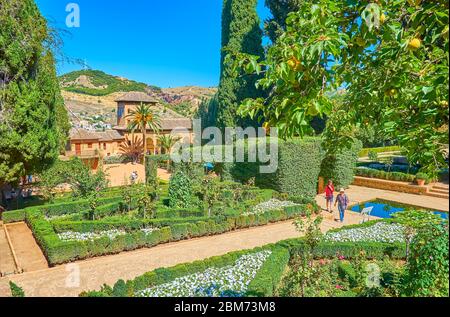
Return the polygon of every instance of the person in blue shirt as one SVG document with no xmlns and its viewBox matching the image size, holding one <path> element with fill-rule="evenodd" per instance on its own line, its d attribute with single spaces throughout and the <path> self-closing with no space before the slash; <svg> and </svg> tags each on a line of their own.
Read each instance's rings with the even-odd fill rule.
<svg viewBox="0 0 450 317">
<path fill-rule="evenodd" d="M 347 195 L 345 193 L 345 189 L 342 188 L 336 198 L 335 206 L 338 205 L 339 212 L 340 218 L 340 222 L 342 223 L 344 222 L 345 212 L 347 209 L 349 204 L 349 200 Z"/>
</svg>

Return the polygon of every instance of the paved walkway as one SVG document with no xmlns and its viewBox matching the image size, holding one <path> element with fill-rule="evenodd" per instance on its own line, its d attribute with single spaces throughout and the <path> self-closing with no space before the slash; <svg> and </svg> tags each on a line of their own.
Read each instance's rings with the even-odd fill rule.
<svg viewBox="0 0 450 317">
<path fill-rule="evenodd" d="M 119 279 L 128 280 L 160 267 L 168 267 L 178 264 L 225 254 L 232 251 L 252 248 L 300 236 L 290 221 L 228 233 L 216 236 L 194 239 L 163 245 L 148 249 L 142 249 L 110 256 L 96 258 L 34 272 L 30 272 L 19 275 L 5 277 L 0 279 L 0 296 L 9 296 L 8 280 L 11 280 L 23 288 L 28 296 L 77 296 L 81 291 L 99 289 L 104 283 L 113 284 Z M 426 208 L 449 210 L 448 200 L 438 198 L 400 193 L 382 190 L 351 186 L 347 193 L 352 202 L 358 203 L 379 198 L 396 201 L 402 203 L 414 204 Z M 322 226 L 324 232 L 342 225 L 334 221 L 335 215 L 323 213 L 325 219 Z M 355 224 L 361 222 L 361 215 L 348 211 L 344 225 Z M 322 195 L 317 197 L 317 201 L 323 208 L 326 203 Z M 74 283 L 79 278 L 79 283 Z"/>
<path fill-rule="evenodd" d="M 0 221 L 0 276 L 8 274 L 12 274 L 16 271 L 16 267 L 14 261 L 14 260 L 8 241 L 7 242 L 6 231 L 5 233 L 3 222 Z"/>
<path fill-rule="evenodd" d="M 144 183 L 145 181 L 145 168 L 143 164 L 135 164 L 129 163 L 127 164 L 116 164 L 104 165 L 103 169 L 107 175 L 111 187 L 121 186 L 130 184 L 130 176 L 132 172 L 136 171 L 138 174 L 138 178 L 137 182 Z M 158 177 L 163 180 L 170 180 L 170 174 L 168 174 L 166 170 L 158 169 Z"/>
<path fill-rule="evenodd" d="M 16 223 L 4 225 L 8 231 L 11 241 L 13 247 L 18 261 L 19 269 L 24 271 L 22 272 L 29 272 L 47 269 L 48 265 L 47 261 L 27 224 L 23 222 Z"/>
<path fill-rule="evenodd" d="M 434 209 L 442 211 L 449 211 L 449 200 L 447 199 L 427 196 L 404 193 L 397 192 L 386 190 L 368 188 L 364 187 L 355 186 L 351 186 L 347 193 L 352 204 L 357 204 L 368 201 L 373 200 L 377 198 L 387 200 L 405 204 L 419 206 L 428 209 Z"/>
</svg>

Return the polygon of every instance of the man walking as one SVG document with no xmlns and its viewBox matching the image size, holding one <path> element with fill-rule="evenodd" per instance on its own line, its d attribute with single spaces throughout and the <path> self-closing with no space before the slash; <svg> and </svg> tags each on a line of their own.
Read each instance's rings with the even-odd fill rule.
<svg viewBox="0 0 450 317">
<path fill-rule="evenodd" d="M 349 201 L 348 197 L 345 193 L 345 190 L 342 188 L 336 198 L 335 206 L 338 205 L 339 212 L 340 218 L 340 222 L 342 223 L 344 222 L 345 212 L 348 207 L 349 203 Z"/>
</svg>

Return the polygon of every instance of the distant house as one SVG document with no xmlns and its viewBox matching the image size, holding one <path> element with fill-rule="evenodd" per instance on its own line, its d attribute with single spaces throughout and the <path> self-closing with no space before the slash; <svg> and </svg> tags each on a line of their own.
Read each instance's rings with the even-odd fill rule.
<svg viewBox="0 0 450 317">
<path fill-rule="evenodd" d="M 126 117 L 142 103 L 149 105 L 153 108 L 154 112 L 159 115 L 160 119 L 161 127 L 157 134 L 150 130 L 147 131 L 147 146 L 150 154 L 154 154 L 161 153 L 161 148 L 158 142 L 158 137 L 161 135 L 171 134 L 175 130 L 174 134 L 182 139 L 186 143 L 192 143 L 193 139 L 192 130 L 192 120 L 182 116 L 172 110 L 163 107 L 154 99 L 145 93 L 139 92 L 130 92 L 117 99 L 117 124 L 112 130 L 108 130 L 104 132 L 96 132 L 78 128 L 70 131 L 70 140 L 67 147 L 65 156 L 69 158 L 74 156 L 79 157 L 96 169 L 100 158 L 121 155 L 120 149 L 120 144 L 125 141 L 127 136 L 132 140 L 131 133 L 128 128 L 131 119 Z M 135 131 L 134 136 L 141 140 L 142 137 L 141 131 Z"/>
<path fill-rule="evenodd" d="M 70 132 L 70 140 L 66 150 L 66 157 L 79 157 L 93 168 L 96 169 L 98 165 L 100 158 L 119 155 L 121 154 L 119 149 L 120 145 L 126 138 L 115 130 L 110 130 L 102 132 L 94 132 L 81 129 L 72 129 Z"/>
<path fill-rule="evenodd" d="M 192 143 L 193 141 L 192 128 L 193 130 L 192 120 L 177 113 L 170 109 L 162 107 L 158 102 L 158 101 L 145 93 L 139 92 L 130 92 L 117 99 L 117 125 L 113 129 L 117 131 L 124 136 L 130 136 L 129 138 L 131 141 L 131 131 L 128 129 L 131 119 L 127 118 L 141 103 L 146 104 L 152 107 L 154 112 L 160 117 L 160 122 L 161 126 L 159 131 L 159 135 L 173 134 L 179 137 L 186 143 Z M 155 134 L 152 130 L 148 129 L 147 132 L 147 144 L 149 153 L 154 154 L 161 153 L 161 149 L 158 143 L 158 134 Z M 141 138 L 142 134 L 138 131 L 135 131 L 135 137 Z"/>
</svg>

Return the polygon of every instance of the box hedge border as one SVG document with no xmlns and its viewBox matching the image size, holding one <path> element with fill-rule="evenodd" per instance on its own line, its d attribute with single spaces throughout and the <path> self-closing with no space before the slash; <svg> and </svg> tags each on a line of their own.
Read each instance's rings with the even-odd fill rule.
<svg viewBox="0 0 450 317">
<path fill-rule="evenodd" d="M 232 265 L 238 258 L 245 254 L 256 253 L 263 250 L 270 250 L 273 252 L 257 273 L 254 279 L 250 282 L 246 296 L 251 297 L 273 297 L 277 288 L 280 283 L 291 258 L 303 251 L 305 247 L 305 243 L 303 238 L 296 238 L 248 250 L 238 251 L 232 252 L 227 254 L 189 263 L 179 264 L 169 268 L 160 268 L 144 274 L 132 280 L 126 282 L 119 280 L 114 287 L 104 286 L 101 291 L 92 291 L 80 293 L 81 297 L 132 297 L 136 292 L 144 290 L 148 288 L 167 283 L 183 276 L 202 272 L 211 267 L 221 268 L 228 265 Z M 405 246 L 399 244 L 369 243 L 332 243 L 322 242 L 314 251 L 315 257 L 319 259 L 324 258 L 334 258 L 338 255 L 342 255 L 349 259 L 358 256 L 361 250 L 365 251 L 368 259 L 373 258 L 381 259 L 387 255 L 394 259 L 404 259 L 406 254 Z M 118 291 L 121 284 L 125 285 L 120 292 Z"/>
<path fill-rule="evenodd" d="M 119 228 L 125 227 L 129 230 L 143 228 L 145 223 L 138 220 L 129 221 L 125 223 L 117 222 L 108 223 L 95 221 L 91 222 L 56 222 L 52 223 L 46 220 L 40 211 L 27 212 L 26 220 L 43 252 L 51 266 L 99 256 L 119 253 L 145 247 L 152 247 L 160 244 L 194 238 L 225 233 L 230 231 L 265 225 L 271 223 L 292 219 L 298 216 L 304 216 L 315 208 L 310 204 L 287 207 L 281 210 L 277 210 L 255 215 L 226 217 L 222 220 L 215 218 L 198 220 L 192 218 L 192 222 L 175 222 L 171 219 L 159 220 L 163 223 L 156 224 L 148 219 L 148 223 L 161 228 L 148 235 L 140 231 L 132 231 L 111 240 L 107 237 L 100 238 L 93 241 L 61 241 L 58 236 L 55 227 L 59 230 L 65 229 L 92 230 Z"/>
<path fill-rule="evenodd" d="M 76 200 L 78 201 L 73 201 L 62 203 L 46 205 L 31 207 L 24 209 L 13 211 L 4 212 L 2 215 L 2 219 L 4 223 L 11 223 L 16 222 L 25 221 L 27 212 L 34 212 L 36 211 L 42 213 L 44 216 L 51 217 L 75 214 L 85 211 L 89 209 L 89 200 Z M 116 206 L 122 201 L 122 196 L 114 196 L 99 199 L 98 202 L 99 210 L 101 211 L 103 206 L 110 206 L 104 208 L 110 208 L 111 205 Z"/>
</svg>

